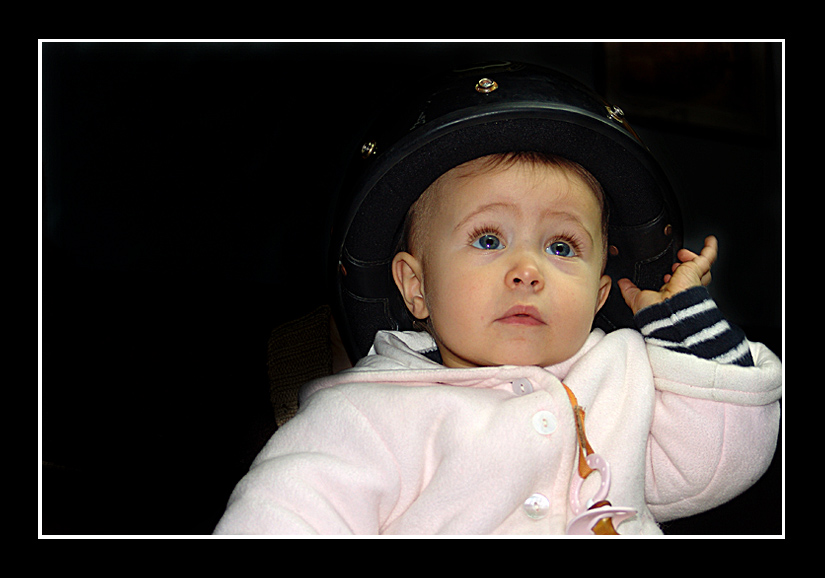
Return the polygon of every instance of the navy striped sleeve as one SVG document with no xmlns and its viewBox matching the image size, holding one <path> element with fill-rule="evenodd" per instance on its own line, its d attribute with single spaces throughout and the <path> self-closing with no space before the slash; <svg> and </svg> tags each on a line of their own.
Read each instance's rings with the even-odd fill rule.
<svg viewBox="0 0 825 578">
<path fill-rule="evenodd" d="M 743 366 L 753 366 L 753 360 L 743 331 L 725 320 L 705 287 L 695 287 L 678 294 L 662 303 L 647 307 L 637 312 L 634 318 L 637 326 L 648 344 L 655 345 L 725 364 L 735 364 Z"/>
</svg>

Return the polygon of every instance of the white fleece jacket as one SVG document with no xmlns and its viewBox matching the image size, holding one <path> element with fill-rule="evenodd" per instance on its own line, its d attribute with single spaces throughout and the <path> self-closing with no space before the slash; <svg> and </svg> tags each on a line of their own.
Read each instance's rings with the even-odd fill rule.
<svg viewBox="0 0 825 578">
<path fill-rule="evenodd" d="M 549 368 L 507 366 L 449 370 L 420 354 L 434 346 L 427 334 L 380 332 L 370 355 L 350 370 L 309 383 L 302 391 L 300 412 L 274 435 L 233 493 L 215 534 L 563 534 L 574 515 L 569 498 L 571 485 L 578 479 L 575 415 L 561 381 L 570 388 L 586 411 L 586 436 L 594 451 L 610 463 L 612 481 L 607 498 L 613 505 L 635 509 L 636 514 L 616 527 L 620 534 L 661 534 L 657 523 L 698 513 L 726 502 L 752 485 L 769 466 L 777 439 L 781 392 L 781 361 L 760 343 L 748 343 L 754 366 L 727 365 L 646 343 L 639 331 L 621 330 L 607 334 L 595 329 L 576 356 Z M 601 476 L 596 472 L 583 483 L 582 499 L 595 495 Z"/>
</svg>

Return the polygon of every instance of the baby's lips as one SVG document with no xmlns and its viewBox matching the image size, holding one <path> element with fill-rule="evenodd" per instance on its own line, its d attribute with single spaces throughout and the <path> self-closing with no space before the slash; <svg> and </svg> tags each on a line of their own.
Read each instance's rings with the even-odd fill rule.
<svg viewBox="0 0 825 578">
<path fill-rule="evenodd" d="M 506 313 L 496 320 L 507 323 L 535 325 L 542 324 L 546 324 L 541 313 L 536 307 L 529 305 L 516 305 L 507 310 Z"/>
</svg>

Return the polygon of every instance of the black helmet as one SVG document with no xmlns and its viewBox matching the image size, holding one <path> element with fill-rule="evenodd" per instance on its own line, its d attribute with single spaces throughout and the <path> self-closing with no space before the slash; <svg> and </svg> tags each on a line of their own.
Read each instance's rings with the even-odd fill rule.
<svg viewBox="0 0 825 578">
<path fill-rule="evenodd" d="M 669 183 L 658 164 L 628 124 L 621 109 L 611 105 L 580 83 L 556 71 L 520 63 L 503 62 L 456 70 L 432 82 L 412 78 L 403 102 L 393 101 L 370 125 L 345 178 L 331 237 L 332 303 L 341 337 L 353 363 L 368 353 L 378 330 L 411 330 L 412 321 L 393 281 L 390 264 L 398 248 L 407 211 L 424 190 L 442 174 L 463 163 L 490 154 L 525 151 L 554 154 L 581 164 L 602 184 L 609 206 L 609 252 L 606 273 L 615 281 L 626 276 L 643 289 L 659 289 L 682 245 L 683 231 L 679 208 Z M 615 285 L 593 324 L 607 331 L 633 325 L 632 314 Z"/>
</svg>

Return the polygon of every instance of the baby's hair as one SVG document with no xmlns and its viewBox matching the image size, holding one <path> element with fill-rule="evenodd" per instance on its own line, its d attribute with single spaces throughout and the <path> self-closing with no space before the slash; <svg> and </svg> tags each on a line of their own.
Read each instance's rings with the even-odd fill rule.
<svg viewBox="0 0 825 578">
<path fill-rule="evenodd" d="M 532 151 L 523 151 L 490 155 L 469 161 L 452 170 L 458 171 L 457 178 L 497 170 L 503 170 L 520 163 L 532 166 L 562 169 L 579 177 L 592 190 L 599 204 L 601 216 L 602 252 L 602 272 L 606 265 L 609 210 L 602 186 L 592 174 L 579 164 L 560 156 Z M 428 220 L 435 209 L 433 200 L 442 183 L 443 174 L 426 189 L 408 211 L 404 225 L 401 250 L 424 258 L 423 246 L 425 235 L 420 223 Z"/>
</svg>

